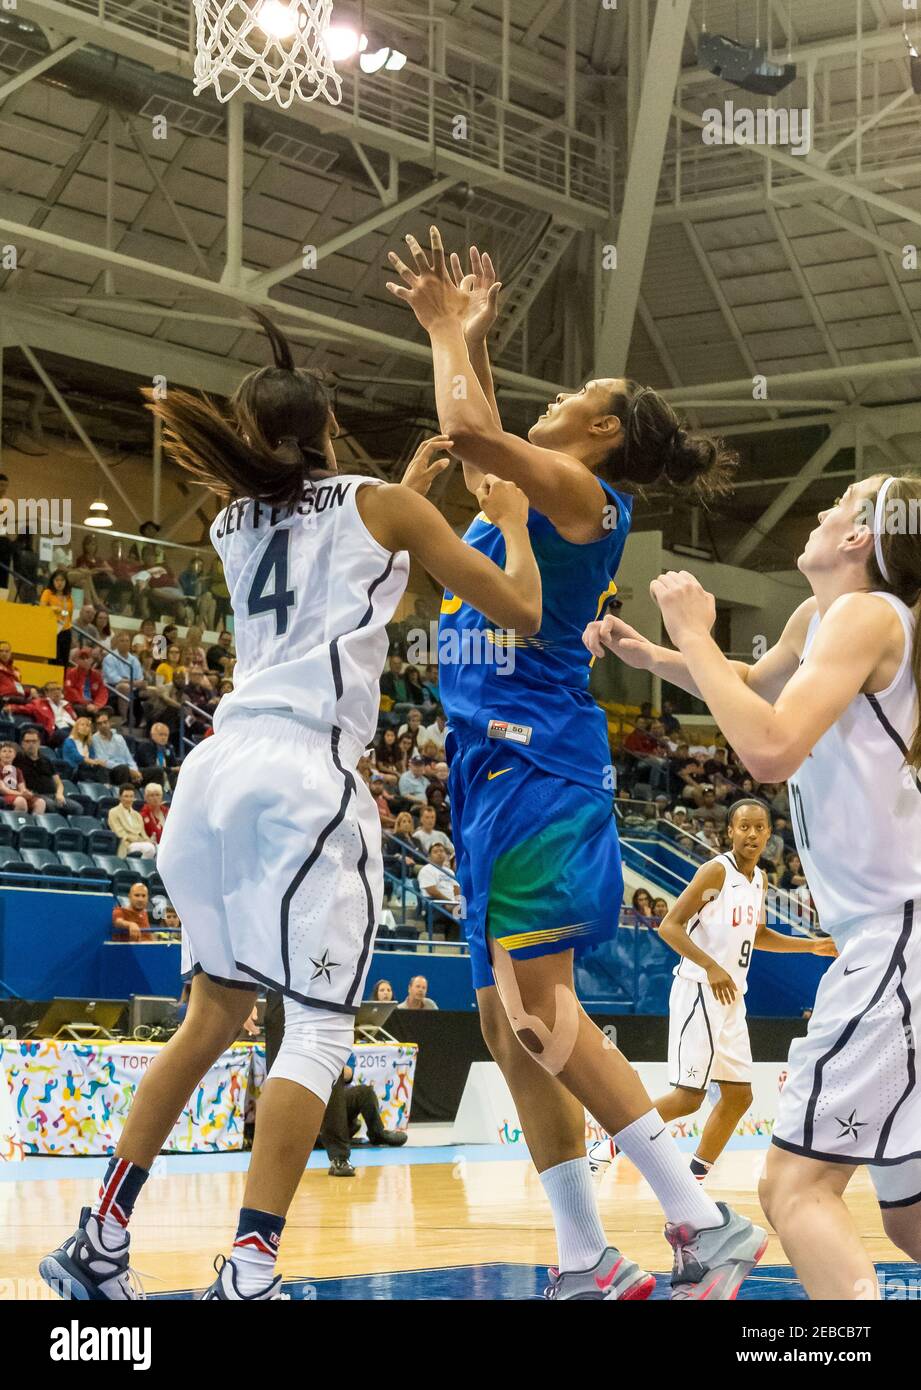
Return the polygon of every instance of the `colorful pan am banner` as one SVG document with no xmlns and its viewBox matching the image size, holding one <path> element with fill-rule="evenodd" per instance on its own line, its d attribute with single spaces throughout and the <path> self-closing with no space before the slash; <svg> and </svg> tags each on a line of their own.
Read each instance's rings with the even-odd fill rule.
<svg viewBox="0 0 921 1390">
<path fill-rule="evenodd" d="M 78 1156 L 108 1154 L 114 1150 L 139 1082 L 163 1044 L 81 1044 L 48 1039 L 4 1042 L 0 1047 L 0 1161 L 16 1161 L 28 1155 Z M 254 1119 L 255 1105 L 265 1081 L 265 1053 L 262 1045 L 241 1044 L 224 1054 L 200 1083 L 165 1145 L 164 1152 L 208 1152 L 242 1150 L 245 1124 Z M 417 1049 L 415 1044 L 360 1044 L 355 1047 L 355 1082 L 371 1085 L 378 1094 L 384 1127 L 403 1130 L 408 1126 Z"/>
<path fill-rule="evenodd" d="M 2 1044 L 2 1069 L 6 1072 L 4 1091 L 8 1096 L 24 1155 L 98 1155 L 113 1152 L 138 1085 L 160 1048 L 146 1044 L 81 1044 L 45 1039 Z M 194 1093 L 164 1146 L 166 1152 L 209 1152 L 242 1149 L 245 1104 L 250 1073 L 252 1047 L 242 1046 L 227 1051 L 212 1067 Z M 7 1156 L 0 1137 L 0 1156 Z M 0 1136 L 4 1131 L 0 1112 Z"/>
</svg>

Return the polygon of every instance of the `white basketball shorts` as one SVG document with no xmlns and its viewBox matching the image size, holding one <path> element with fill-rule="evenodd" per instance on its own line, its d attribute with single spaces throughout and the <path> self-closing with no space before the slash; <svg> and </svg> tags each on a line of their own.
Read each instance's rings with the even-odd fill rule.
<svg viewBox="0 0 921 1390">
<path fill-rule="evenodd" d="M 354 1014 L 361 1002 L 384 890 L 379 815 L 369 791 L 355 769 L 363 748 L 339 729 L 315 729 L 286 714 L 239 714 L 225 720 L 220 730 L 197 746 L 182 765 L 158 855 L 158 871 L 183 924 L 183 974 L 204 973 L 226 986 L 275 988 L 301 1004 Z"/>
<path fill-rule="evenodd" d="M 917 1071 L 917 1039 L 921 1008 L 921 904 L 908 902 L 899 910 L 854 924 L 835 939 L 840 953 L 821 980 L 806 1036 L 791 1045 L 787 1078 L 781 1092 L 772 1143 L 785 1150 L 818 1160 L 868 1166 L 882 1206 L 898 1206 L 921 1200 L 921 1088 Z"/>
<path fill-rule="evenodd" d="M 729 1006 L 718 1003 L 709 985 L 675 976 L 669 1000 L 669 1085 L 704 1091 L 710 1082 L 751 1083 L 752 1061 L 744 996 L 739 992 Z"/>
</svg>

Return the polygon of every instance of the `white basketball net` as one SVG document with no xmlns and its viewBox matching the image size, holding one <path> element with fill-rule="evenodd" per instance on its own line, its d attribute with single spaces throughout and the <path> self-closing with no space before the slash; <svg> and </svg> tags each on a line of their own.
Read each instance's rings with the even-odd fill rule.
<svg viewBox="0 0 921 1390">
<path fill-rule="evenodd" d="M 297 99 L 309 102 L 321 95 L 332 104 L 340 104 L 343 86 L 327 50 L 325 36 L 330 24 L 333 0 L 194 0 L 197 19 L 197 38 L 194 72 L 196 96 L 211 85 L 220 101 L 228 101 L 242 86 L 260 100 L 274 100 L 282 107 L 289 107 Z"/>
</svg>

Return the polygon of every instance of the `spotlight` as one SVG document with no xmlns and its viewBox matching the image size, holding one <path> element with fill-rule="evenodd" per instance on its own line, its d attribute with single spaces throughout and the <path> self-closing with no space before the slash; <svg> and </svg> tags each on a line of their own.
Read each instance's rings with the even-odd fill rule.
<svg viewBox="0 0 921 1390">
<path fill-rule="evenodd" d="M 106 502 L 100 498 L 91 503 L 88 514 L 83 524 L 90 527 L 103 528 L 109 527 L 113 524 L 111 518 L 108 514 L 108 508 Z"/>
<path fill-rule="evenodd" d="M 767 95 L 776 94 L 792 83 L 798 74 L 796 64 L 778 65 L 769 61 L 763 48 L 743 45 L 723 35 L 704 33 L 700 37 L 697 56 L 699 65 L 706 68 L 715 75 L 749 92 Z"/>
<path fill-rule="evenodd" d="M 326 30 L 324 38 L 328 54 L 334 63 L 344 62 L 352 58 L 367 46 L 367 38 L 356 29 L 348 25 L 338 24 L 333 24 Z"/>
<path fill-rule="evenodd" d="M 389 47 L 384 47 L 374 52 L 363 52 L 360 58 L 361 69 L 366 73 L 374 73 L 385 69 L 389 71 L 399 71 L 404 67 L 407 61 L 407 55 Z"/>
<path fill-rule="evenodd" d="M 291 39 L 297 31 L 298 25 L 296 6 L 290 6 L 279 0 L 264 0 L 255 13 L 256 23 L 269 38 L 282 41 Z"/>
</svg>

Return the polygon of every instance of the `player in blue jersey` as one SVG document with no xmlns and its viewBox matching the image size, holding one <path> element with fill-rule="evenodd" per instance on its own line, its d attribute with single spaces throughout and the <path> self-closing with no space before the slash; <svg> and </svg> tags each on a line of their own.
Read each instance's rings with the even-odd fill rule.
<svg viewBox="0 0 921 1390">
<path fill-rule="evenodd" d="M 617 927 L 623 884 L 612 801 L 606 721 L 588 692 L 589 657 L 581 641 L 584 625 L 601 614 L 623 552 L 632 514 L 631 486 L 674 486 L 698 501 L 727 489 L 735 460 L 713 439 L 690 436 L 659 394 L 624 379 L 599 379 L 552 402 L 524 440 L 502 431 L 485 344 L 499 290 L 490 261 L 472 252 L 468 277 L 455 256 L 447 265 L 439 232 L 433 227 L 431 259 L 411 236 L 406 239 L 412 265 L 390 256 L 402 283 L 387 287 L 410 307 L 431 338 L 438 418 L 461 458 L 471 491 L 486 471 L 517 483 L 530 500 L 528 527 L 541 574 L 544 609 L 540 632 L 527 638 L 499 630 L 473 607 L 446 593 L 439 639 L 439 686 L 450 724 L 448 744 L 452 822 L 478 1003 L 486 1042 L 510 1086 L 529 1148 L 553 1210 L 561 1258 L 548 1292 L 552 1298 L 645 1298 L 653 1281 L 606 1242 L 584 1151 L 584 1104 L 648 1180 L 664 1208 L 675 1257 L 673 1297 L 728 1299 L 764 1249 L 765 1234 L 702 1193 L 631 1066 L 581 1009 L 574 991 L 574 955 L 610 937 Z M 464 536 L 468 544 L 501 564 L 502 536 L 480 514 Z"/>
</svg>

